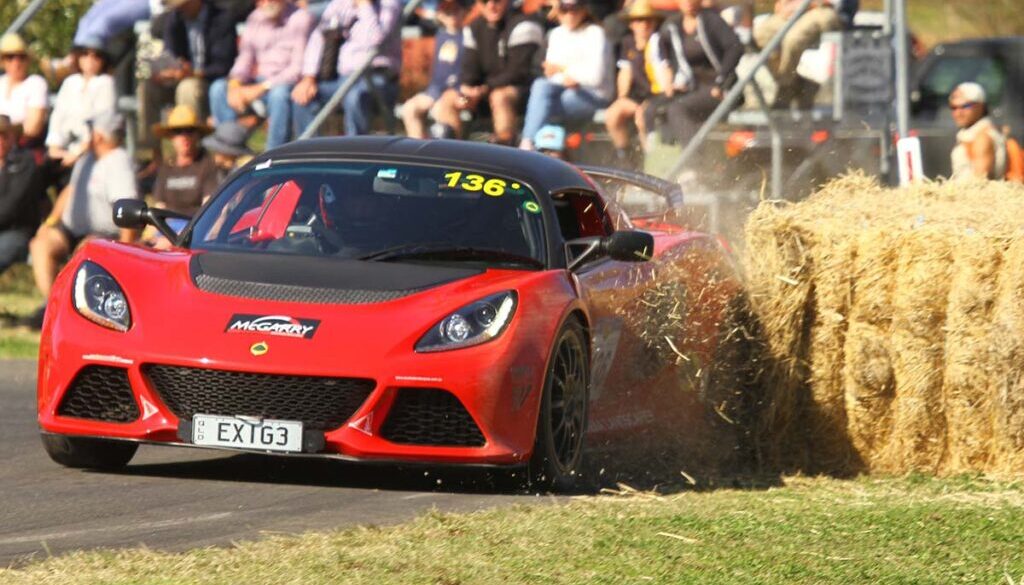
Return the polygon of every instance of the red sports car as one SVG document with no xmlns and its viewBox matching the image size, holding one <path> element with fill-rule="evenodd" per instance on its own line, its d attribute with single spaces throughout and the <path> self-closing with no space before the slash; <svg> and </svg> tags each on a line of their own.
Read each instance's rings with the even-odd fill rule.
<svg viewBox="0 0 1024 585">
<path fill-rule="evenodd" d="M 671 268 L 675 284 L 696 292 L 671 351 L 686 358 L 688 376 L 707 377 L 692 363 L 710 363 L 719 347 L 718 323 L 728 301 L 740 291 L 728 256 L 715 238 L 648 219 L 636 230 L 623 208 L 679 204 L 679 187 L 648 177 L 595 169 L 586 172 L 554 158 L 508 148 L 465 142 L 364 137 L 305 140 L 265 153 L 237 172 L 188 224 L 170 213 L 125 200 L 115 207 L 115 220 L 124 228 L 153 224 L 175 244 L 169 251 L 107 241 L 88 241 L 57 278 L 46 313 L 39 359 L 38 418 L 46 451 L 58 463 L 73 467 L 114 468 L 128 464 L 140 442 L 357 460 L 526 467 L 533 479 L 558 489 L 575 483 L 586 442 L 650 424 L 662 410 L 653 387 L 658 378 L 679 374 L 672 360 L 651 362 L 651 343 L 632 327 L 652 303 L 644 297 L 659 284 L 658 274 Z"/>
</svg>

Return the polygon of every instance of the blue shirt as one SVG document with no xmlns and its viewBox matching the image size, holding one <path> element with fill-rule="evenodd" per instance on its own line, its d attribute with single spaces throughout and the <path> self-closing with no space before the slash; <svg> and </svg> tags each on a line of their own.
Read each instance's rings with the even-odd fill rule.
<svg viewBox="0 0 1024 585">
<path fill-rule="evenodd" d="M 436 100 L 448 89 L 454 88 L 459 85 L 459 77 L 463 52 L 462 40 L 464 35 L 461 30 L 455 33 L 451 33 L 443 29 L 439 29 L 435 37 L 435 51 L 431 79 L 425 92 Z"/>
<path fill-rule="evenodd" d="M 104 43 L 121 32 L 134 26 L 135 22 L 149 19 L 151 15 L 150 0 L 98 0 L 86 13 L 81 19 L 77 28 L 73 42 L 77 44 L 88 38 L 99 38 Z"/>
</svg>

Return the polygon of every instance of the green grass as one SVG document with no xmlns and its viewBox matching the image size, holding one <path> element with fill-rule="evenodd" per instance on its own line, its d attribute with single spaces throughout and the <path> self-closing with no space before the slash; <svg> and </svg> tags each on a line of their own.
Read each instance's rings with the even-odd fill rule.
<svg viewBox="0 0 1024 585">
<path fill-rule="evenodd" d="M 567 503 L 526 505 L 465 515 L 431 513 L 403 525 L 385 528 L 366 527 L 328 533 L 273 537 L 228 548 L 208 548 L 174 555 L 145 549 L 77 553 L 46 560 L 17 571 L 0 571 L 0 582 L 7 584 L 125 584 L 402 583 L 932 583 L 1019 583 L 1024 574 L 1024 487 L 974 478 L 943 479 L 913 478 L 840 480 L 792 478 L 783 487 L 764 490 L 726 490 L 659 496 L 647 494 L 577 498 Z"/>
<path fill-rule="evenodd" d="M 38 355 L 39 334 L 26 328 L 13 326 L 9 318 L 26 316 L 39 307 L 43 300 L 33 284 L 30 267 L 19 263 L 0 276 L 0 316 L 8 317 L 0 322 L 0 359 L 21 358 L 34 358 Z"/>
</svg>

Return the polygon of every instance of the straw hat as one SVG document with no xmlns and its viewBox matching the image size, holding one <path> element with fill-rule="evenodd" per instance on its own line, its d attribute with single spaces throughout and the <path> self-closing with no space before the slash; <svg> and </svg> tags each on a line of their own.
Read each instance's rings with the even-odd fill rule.
<svg viewBox="0 0 1024 585">
<path fill-rule="evenodd" d="M 0 37 L 0 55 L 28 55 L 28 47 L 23 38 L 18 33 L 9 33 Z"/>
<path fill-rule="evenodd" d="M 186 130 L 193 130 L 200 134 L 207 135 L 212 132 L 212 128 L 208 125 L 201 121 L 195 111 L 190 107 L 186 105 L 178 105 L 172 109 L 165 123 L 154 125 L 153 132 L 156 136 L 163 138 L 168 137 L 177 131 Z"/>
<path fill-rule="evenodd" d="M 631 4 L 628 10 L 620 13 L 620 17 L 624 20 L 628 21 L 639 20 L 661 20 L 665 17 L 653 8 L 649 0 L 634 0 Z"/>
</svg>

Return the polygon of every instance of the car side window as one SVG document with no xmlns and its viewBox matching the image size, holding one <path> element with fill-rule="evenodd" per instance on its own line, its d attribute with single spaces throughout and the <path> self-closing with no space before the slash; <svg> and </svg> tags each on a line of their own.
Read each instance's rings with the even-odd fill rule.
<svg viewBox="0 0 1024 585">
<path fill-rule="evenodd" d="M 592 193 L 578 192 L 567 192 L 556 195 L 553 200 L 561 233 L 565 242 L 586 237 L 598 237 L 610 235 L 614 230 L 613 223 L 609 217 L 606 204 L 600 197 Z"/>
<path fill-rule="evenodd" d="M 997 106 L 1001 104 L 1006 81 L 1006 68 L 1001 59 L 993 56 L 979 56 L 969 57 L 943 56 L 936 61 L 921 82 L 922 106 L 928 109 L 943 110 L 948 109 L 947 101 L 949 95 L 958 84 L 965 82 L 976 82 L 983 86 L 989 98 L 989 103 Z"/>
</svg>

